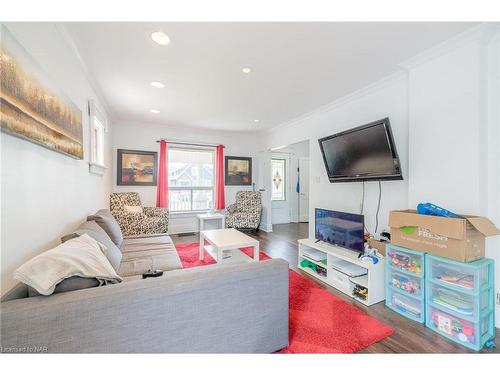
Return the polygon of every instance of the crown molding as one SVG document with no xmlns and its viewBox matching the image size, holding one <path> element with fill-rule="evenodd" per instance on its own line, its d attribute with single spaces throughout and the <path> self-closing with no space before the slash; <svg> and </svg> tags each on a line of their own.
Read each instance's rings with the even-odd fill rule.
<svg viewBox="0 0 500 375">
<path fill-rule="evenodd" d="M 157 122 L 134 120 L 128 120 L 117 118 L 114 123 L 119 125 L 121 127 L 139 127 L 154 130 L 162 129 L 166 134 L 169 131 L 175 131 L 184 132 L 187 134 L 194 132 L 205 135 L 212 135 L 214 132 L 229 135 L 240 135 L 242 136 L 247 135 L 249 136 L 258 134 L 260 130 L 234 130 L 211 128 L 179 124 L 166 124 L 160 120 Z"/>
<path fill-rule="evenodd" d="M 459 48 L 475 42 L 487 43 L 490 40 L 498 33 L 500 23 L 482 23 L 465 31 L 435 46 L 430 48 L 415 56 L 399 64 L 400 67 L 408 71 L 412 70 L 421 65 L 438 58 Z"/>
<path fill-rule="evenodd" d="M 399 81 L 407 79 L 407 72 L 403 71 L 398 71 L 377 81 L 341 97 L 329 103 L 290 120 L 269 128 L 262 131 L 265 133 L 270 133 L 279 130 L 285 129 L 307 119 L 335 109 L 356 100 L 392 85 Z"/>
<path fill-rule="evenodd" d="M 116 115 L 109 104 L 105 97 L 101 88 L 98 84 L 94 76 L 88 66 L 80 51 L 74 38 L 71 33 L 65 25 L 60 22 L 56 22 L 55 26 L 58 31 L 63 38 L 68 44 L 71 50 L 79 62 L 82 70 L 86 78 L 102 106 L 107 118 L 108 122 L 112 122 L 116 119 Z"/>
</svg>

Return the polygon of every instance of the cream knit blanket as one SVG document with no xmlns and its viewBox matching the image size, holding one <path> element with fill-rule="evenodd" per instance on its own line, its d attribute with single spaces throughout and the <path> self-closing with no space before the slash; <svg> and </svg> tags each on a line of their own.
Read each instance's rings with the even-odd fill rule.
<svg viewBox="0 0 500 375">
<path fill-rule="evenodd" d="M 53 293 L 56 285 L 65 279 L 73 276 L 77 276 L 85 278 L 97 278 L 103 284 L 120 282 L 122 279 L 118 276 L 113 268 L 104 254 L 106 247 L 86 234 L 83 234 L 37 256 L 20 266 L 14 273 L 14 278 L 34 288 L 42 295 L 49 295 Z"/>
</svg>

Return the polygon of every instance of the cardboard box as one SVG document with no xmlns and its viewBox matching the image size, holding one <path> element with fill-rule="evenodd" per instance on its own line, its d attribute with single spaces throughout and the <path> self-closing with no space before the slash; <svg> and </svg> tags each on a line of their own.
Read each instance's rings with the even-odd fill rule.
<svg viewBox="0 0 500 375">
<path fill-rule="evenodd" d="M 369 238 L 368 241 L 369 247 L 376 249 L 378 253 L 384 256 L 385 256 L 386 252 L 385 253 L 386 244 L 388 244 L 391 242 L 385 241 L 385 242 L 377 240 L 373 238 Z"/>
<path fill-rule="evenodd" d="M 462 215 L 465 218 L 449 218 L 417 214 L 415 210 L 405 210 L 401 211 L 390 211 L 389 224 L 391 231 L 391 243 L 397 245 L 464 262 L 469 262 L 485 257 L 485 237 L 500 235 L 500 231 L 488 218 Z"/>
</svg>

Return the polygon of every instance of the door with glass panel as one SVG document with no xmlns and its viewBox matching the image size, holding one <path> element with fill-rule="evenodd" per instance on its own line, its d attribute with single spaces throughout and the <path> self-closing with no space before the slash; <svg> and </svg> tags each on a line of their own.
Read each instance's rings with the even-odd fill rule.
<svg viewBox="0 0 500 375">
<path fill-rule="evenodd" d="M 272 211 L 272 223 L 277 224 L 290 223 L 290 202 L 289 195 L 290 197 L 289 180 L 289 166 L 290 158 L 288 154 L 273 153 L 271 161 L 271 171 L 272 183 L 271 187 Z"/>
</svg>

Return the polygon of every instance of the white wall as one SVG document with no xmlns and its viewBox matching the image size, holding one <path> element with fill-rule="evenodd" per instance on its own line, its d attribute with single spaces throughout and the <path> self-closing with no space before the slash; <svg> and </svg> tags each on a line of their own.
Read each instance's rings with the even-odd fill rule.
<svg viewBox="0 0 500 375">
<path fill-rule="evenodd" d="M 256 183 L 256 189 L 260 188 L 257 183 L 258 167 L 257 152 L 259 148 L 260 139 L 256 133 L 247 133 L 216 131 L 199 129 L 179 128 L 146 124 L 126 123 L 119 122 L 115 126 L 113 145 L 113 175 L 116 176 L 116 161 L 117 149 L 126 149 L 150 151 L 159 151 L 159 144 L 155 141 L 163 138 L 180 141 L 221 144 L 225 145 L 225 156 L 243 156 L 252 157 L 252 181 Z M 194 214 L 171 214 L 169 228 L 169 233 L 193 232 L 198 230 L 198 223 Z M 113 190 L 117 192 L 132 191 L 139 192 L 143 206 L 156 206 L 156 186 L 118 186 L 114 177 L 113 182 Z M 253 186 L 225 186 L 226 206 L 235 202 L 236 192 L 242 190 L 251 190 Z"/>
<path fill-rule="evenodd" d="M 268 132 L 266 147 L 272 148 L 308 140 L 310 145 L 310 203 L 309 207 L 310 215 L 309 229 L 310 237 L 314 236 L 314 209 L 318 207 L 340 211 L 359 212 L 362 194 L 362 183 L 339 183 L 333 184 L 329 182 L 323 162 L 317 140 L 322 137 L 379 119 L 390 117 L 392 129 L 403 170 L 404 181 L 396 181 L 382 182 L 382 198 L 379 219 L 379 230 L 387 228 L 388 211 L 395 209 L 407 208 L 408 176 L 408 128 L 407 83 L 405 74 L 399 74 L 350 96 L 327 107 L 284 126 L 273 129 Z M 368 229 L 373 232 L 375 228 L 375 216 L 378 193 L 378 185 L 374 182 L 367 182 L 365 189 L 365 218 Z"/>
<path fill-rule="evenodd" d="M 412 62 L 409 67 L 410 82 L 409 91 L 410 125 L 410 170 L 409 205 L 413 206 L 422 201 L 430 201 L 459 213 L 486 216 L 500 228 L 500 160 L 499 146 L 500 138 L 499 93 L 500 39 L 499 24 L 490 24 L 444 53 L 438 54 L 433 58 Z M 496 292 L 500 292 L 500 237 L 486 239 L 486 256 L 495 260 L 496 276 Z M 500 308 L 496 305 L 496 327 L 500 326 Z"/>
<path fill-rule="evenodd" d="M 418 202 L 429 201 L 454 211 L 476 215 L 479 211 L 479 186 L 480 182 L 479 146 L 479 60 L 480 56 L 478 43 L 473 43 L 411 69 L 410 74 L 409 100 L 410 112 L 410 172 L 409 203 L 413 208 Z"/>
<path fill-rule="evenodd" d="M 60 243 L 59 237 L 76 227 L 90 213 L 107 205 L 108 197 L 112 185 L 111 178 L 112 167 L 104 177 L 89 174 L 88 168 L 89 146 L 89 123 L 86 111 L 88 100 L 94 99 L 102 111 L 102 106 L 87 79 L 76 56 L 72 51 L 67 41 L 53 23 L 17 23 L 6 25 L 13 35 L 26 49 L 52 79 L 83 112 L 84 142 L 84 160 L 76 160 L 21 139 L 1 133 L 1 226 L 1 289 L 3 293 L 13 286 L 12 272 L 24 262 L 41 252 Z M 111 152 L 106 152 L 105 160 L 111 167 Z M 108 142 L 106 150 L 111 150 Z"/>
</svg>

